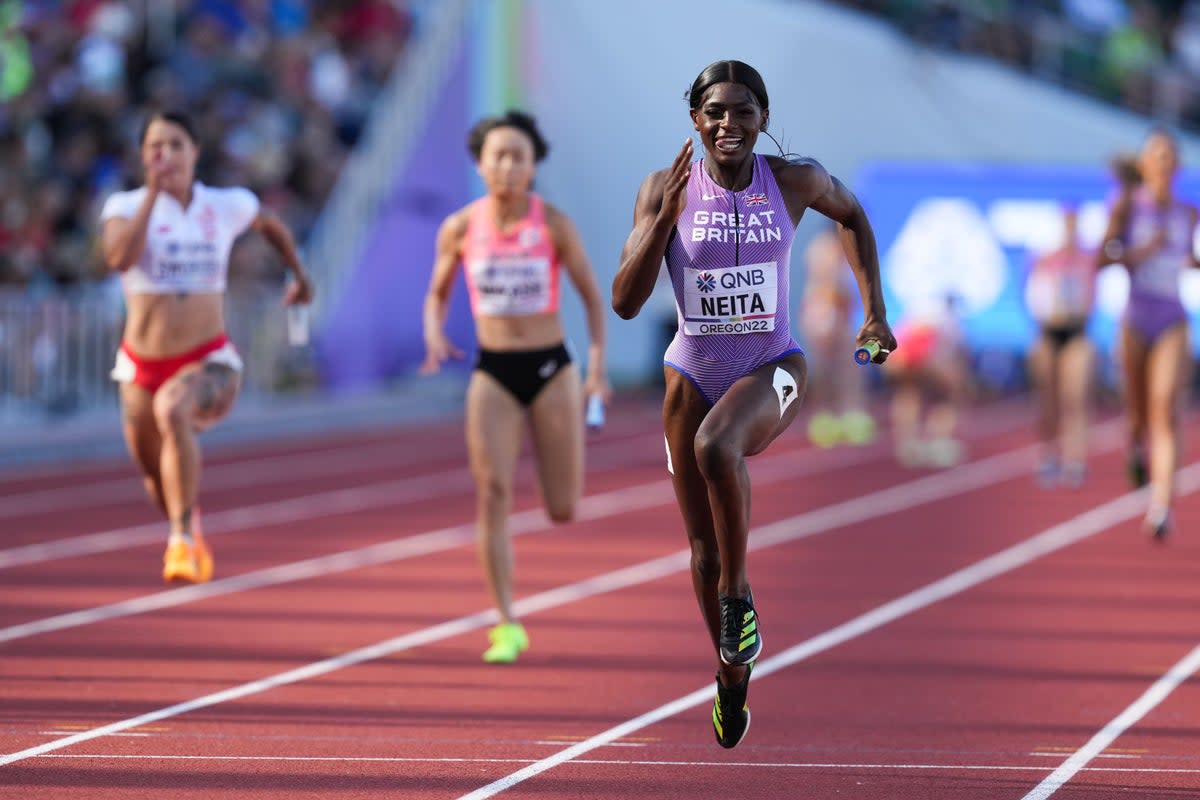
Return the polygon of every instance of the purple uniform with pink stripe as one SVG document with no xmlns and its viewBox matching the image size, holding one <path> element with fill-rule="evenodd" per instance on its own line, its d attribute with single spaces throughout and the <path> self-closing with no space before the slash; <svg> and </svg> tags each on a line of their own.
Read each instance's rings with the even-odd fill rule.
<svg viewBox="0 0 1200 800">
<path fill-rule="evenodd" d="M 1135 196 L 1128 232 L 1128 248 L 1142 247 L 1154 239 L 1160 229 L 1165 230 L 1166 242 L 1158 252 L 1131 270 L 1129 298 L 1124 320 L 1146 343 L 1152 343 L 1170 327 L 1188 318 L 1180 297 L 1180 273 L 1189 264 L 1194 232 L 1193 210 L 1185 204 L 1177 202 L 1167 209 L 1159 209 L 1147 193 L 1140 191 Z"/>
<path fill-rule="evenodd" d="M 715 404 L 737 380 L 764 365 L 801 350 L 792 335 L 790 322 L 789 273 L 794 227 L 766 156 L 755 154 L 751 184 L 737 193 L 717 185 L 705 171 L 702 158 L 691 165 L 686 204 L 666 253 L 666 264 L 672 281 L 678 314 L 678 331 L 666 351 L 663 361 L 689 379 L 710 405 Z"/>
</svg>

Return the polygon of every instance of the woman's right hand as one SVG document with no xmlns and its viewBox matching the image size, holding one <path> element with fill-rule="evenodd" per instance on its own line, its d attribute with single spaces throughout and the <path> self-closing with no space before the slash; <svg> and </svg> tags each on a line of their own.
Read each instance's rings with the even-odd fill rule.
<svg viewBox="0 0 1200 800">
<path fill-rule="evenodd" d="M 693 150 L 692 139 L 689 137 L 680 150 L 669 169 L 663 185 L 663 196 L 660 215 L 674 224 L 682 213 L 686 205 L 687 199 L 687 190 L 690 174 Z"/>
<path fill-rule="evenodd" d="M 459 359 L 464 358 L 464 353 L 450 342 L 443 332 L 439 331 L 435 333 L 426 334 L 425 340 L 426 344 L 426 356 L 419 368 L 419 375 L 431 375 L 439 372 L 442 364 L 452 358 Z"/>
<path fill-rule="evenodd" d="M 156 159 L 145 165 L 144 169 L 145 175 L 145 185 L 148 191 L 153 194 L 157 194 L 164 189 L 166 181 L 172 173 L 173 169 L 166 160 L 161 158 Z"/>
</svg>

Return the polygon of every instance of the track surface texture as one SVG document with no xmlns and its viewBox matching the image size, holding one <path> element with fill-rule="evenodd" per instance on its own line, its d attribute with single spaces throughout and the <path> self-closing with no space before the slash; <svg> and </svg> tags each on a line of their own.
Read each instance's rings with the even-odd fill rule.
<svg viewBox="0 0 1200 800">
<path fill-rule="evenodd" d="M 1031 478 L 1035 451 L 1028 403 L 1006 402 L 971 411 L 966 463 L 943 471 L 897 467 L 885 435 L 867 447 L 815 449 L 803 438 L 804 419 L 750 465 L 754 496 L 749 567 L 766 643 L 750 687 L 751 729 L 737 749 L 720 749 L 709 724 L 715 662 L 690 589 L 686 544 L 665 468 L 658 406 L 629 400 L 613 407 L 607 428 L 588 437 L 588 484 L 575 521 L 553 526 L 542 513 L 528 448 L 518 471 L 513 529 L 519 609 L 533 645 L 516 665 L 482 664 L 486 628 L 494 623 L 474 550 L 474 497 L 458 420 L 209 449 L 202 481 L 203 526 L 216 555 L 216 578 L 206 586 L 165 588 L 158 577 L 165 532 L 126 460 L 0 470 L 0 797 L 113 799 L 388 798 L 623 798 L 853 798 L 860 800 L 1200 798 L 1200 502 L 1200 464 L 1181 463 L 1174 533 L 1164 545 L 1151 542 L 1139 527 L 1147 498 L 1125 484 L 1122 426 L 1109 414 L 1095 422 L 1087 483 L 1080 490 L 1040 490 Z"/>
</svg>

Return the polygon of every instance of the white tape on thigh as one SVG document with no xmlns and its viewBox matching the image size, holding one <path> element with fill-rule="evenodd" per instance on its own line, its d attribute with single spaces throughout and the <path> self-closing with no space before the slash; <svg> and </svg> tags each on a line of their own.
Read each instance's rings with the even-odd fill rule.
<svg viewBox="0 0 1200 800">
<path fill-rule="evenodd" d="M 795 380 L 789 372 L 781 367 L 776 367 L 773 378 L 773 384 L 779 399 L 781 418 L 789 405 L 796 400 L 798 394 Z"/>
<path fill-rule="evenodd" d="M 666 453 L 667 467 L 669 474 L 674 474 L 673 466 L 670 449 L 669 441 L 666 435 L 664 433 L 664 442 Z"/>
</svg>

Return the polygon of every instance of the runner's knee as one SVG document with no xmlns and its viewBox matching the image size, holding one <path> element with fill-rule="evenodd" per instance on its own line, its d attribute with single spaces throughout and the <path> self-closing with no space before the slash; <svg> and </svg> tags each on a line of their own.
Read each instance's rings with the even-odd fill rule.
<svg viewBox="0 0 1200 800">
<path fill-rule="evenodd" d="M 489 472 L 485 473 L 477 473 L 475 477 L 477 494 L 480 504 L 486 507 L 494 507 L 508 504 L 511 500 L 512 486 L 510 481 L 495 473 Z"/>
<path fill-rule="evenodd" d="M 697 433 L 694 443 L 694 451 L 699 470 L 705 479 L 711 481 L 728 477 L 736 473 L 742 456 L 735 447 L 731 446 L 722 436 L 701 430 Z"/>
<path fill-rule="evenodd" d="M 153 406 L 153 413 L 156 425 L 161 435 L 176 435 L 188 429 L 191 423 L 191 405 L 184 393 L 180 392 L 164 392 L 159 393 L 154 399 Z"/>
</svg>

